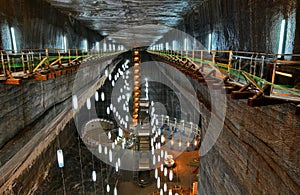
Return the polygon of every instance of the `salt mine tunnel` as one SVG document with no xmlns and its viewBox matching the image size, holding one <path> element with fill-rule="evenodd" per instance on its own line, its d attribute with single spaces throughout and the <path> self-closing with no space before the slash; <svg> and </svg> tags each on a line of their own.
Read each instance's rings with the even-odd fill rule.
<svg viewBox="0 0 300 195">
<path fill-rule="evenodd" d="M 300 194 L 300 2 L 296 0 L 158 0 L 0 0 L 0 58 L 0 101 L 1 107 L 0 122 L 0 194 L 118 194 L 130 195 L 150 194 L 186 195 L 205 194 Z"/>
</svg>

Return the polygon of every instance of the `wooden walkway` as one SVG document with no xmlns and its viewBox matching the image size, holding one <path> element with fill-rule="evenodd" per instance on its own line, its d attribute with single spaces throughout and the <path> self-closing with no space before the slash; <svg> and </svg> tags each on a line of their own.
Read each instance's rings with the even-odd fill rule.
<svg viewBox="0 0 300 195">
<path fill-rule="evenodd" d="M 300 90 L 292 90 L 286 87 L 274 84 L 276 74 L 280 74 L 274 68 L 272 82 L 269 82 L 253 74 L 254 72 L 250 68 L 250 72 L 240 69 L 238 70 L 240 75 L 237 75 L 236 72 L 232 73 L 232 72 L 237 70 L 233 68 L 230 61 L 231 57 L 227 60 L 227 64 L 216 63 L 215 58 L 210 61 L 193 58 L 189 58 L 181 55 L 173 51 L 166 52 L 148 51 L 156 60 L 164 62 L 172 66 L 201 83 L 216 90 L 219 89 L 224 88 L 227 94 L 231 94 L 232 99 L 248 99 L 248 105 L 252 107 L 278 104 L 285 103 L 292 103 L 296 105 L 296 109 L 295 114 L 300 114 Z M 295 64 L 300 65 L 300 62 L 291 61 Z M 283 63 L 282 59 L 279 63 Z M 295 66 L 290 68 L 295 69 Z M 300 67 L 296 66 L 296 69 Z M 288 61 L 286 63 L 290 64 Z"/>
</svg>

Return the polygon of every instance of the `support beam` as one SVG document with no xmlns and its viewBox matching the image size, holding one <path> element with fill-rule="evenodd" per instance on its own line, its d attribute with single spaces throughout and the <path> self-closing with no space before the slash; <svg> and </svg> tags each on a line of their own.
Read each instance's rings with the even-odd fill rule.
<svg viewBox="0 0 300 195">
<path fill-rule="evenodd" d="M 239 91 L 232 91 L 231 94 L 231 98 L 234 99 L 246 99 L 250 97 L 252 97 L 256 94 L 254 92 L 246 91 L 241 92 Z"/>
</svg>

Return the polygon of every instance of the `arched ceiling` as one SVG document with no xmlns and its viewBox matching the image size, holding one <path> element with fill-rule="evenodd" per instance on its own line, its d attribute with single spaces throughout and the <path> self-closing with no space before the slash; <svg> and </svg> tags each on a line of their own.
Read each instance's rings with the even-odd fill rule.
<svg viewBox="0 0 300 195">
<path fill-rule="evenodd" d="M 51 5 L 57 8 L 66 14 L 80 21 L 84 25 L 89 28 L 96 31 L 100 34 L 104 36 L 112 35 L 116 33 L 117 35 L 116 39 L 122 40 L 135 41 L 127 38 L 141 37 L 144 39 L 143 43 L 139 45 L 139 43 L 131 43 L 128 45 L 138 46 L 145 46 L 143 45 L 153 43 L 161 37 L 165 33 L 169 31 L 169 28 L 164 28 L 163 26 L 172 28 L 177 26 L 187 12 L 203 1 L 204 0 L 47 0 Z M 140 26 L 145 26 L 143 25 L 150 26 L 149 28 L 140 28 Z M 161 26 L 157 29 L 154 28 L 154 25 Z M 137 31 L 127 29 L 134 29 L 138 27 Z M 120 31 L 125 31 L 125 33 L 120 33 Z"/>
</svg>

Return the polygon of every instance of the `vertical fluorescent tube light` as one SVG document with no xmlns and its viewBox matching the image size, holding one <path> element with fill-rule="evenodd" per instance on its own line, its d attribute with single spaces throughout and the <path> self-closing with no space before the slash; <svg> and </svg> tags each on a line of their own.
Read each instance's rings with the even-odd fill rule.
<svg viewBox="0 0 300 195">
<path fill-rule="evenodd" d="M 63 37 L 63 47 L 65 54 L 67 51 L 67 39 L 65 35 Z"/>
<path fill-rule="evenodd" d="M 167 42 L 165 43 L 166 47 L 166 50 L 169 50 L 169 43 Z"/>
<path fill-rule="evenodd" d="M 213 34 L 209 33 L 208 42 L 208 51 L 210 54 L 211 48 L 212 35 Z"/>
<path fill-rule="evenodd" d="M 176 48 L 176 41 L 174 39 L 172 42 L 172 50 L 175 51 L 176 50 L 175 46 Z"/>
<path fill-rule="evenodd" d="M 60 168 L 64 167 L 64 166 L 63 151 L 60 149 L 58 149 L 57 152 L 57 157 L 58 165 Z"/>
<path fill-rule="evenodd" d="M 187 48 L 187 38 L 185 38 L 184 41 L 184 49 L 186 52 Z"/>
<path fill-rule="evenodd" d="M 279 41 L 278 54 L 282 54 L 283 50 L 283 46 L 284 42 L 283 44 L 285 32 L 285 19 L 283 19 L 281 23 L 280 37 Z M 277 57 L 281 57 L 280 55 Z"/>
<path fill-rule="evenodd" d="M 13 49 L 16 54 L 17 52 L 17 47 L 16 43 L 15 32 L 13 27 L 10 28 L 12 37 Z"/>
<path fill-rule="evenodd" d="M 98 40 L 95 45 L 96 52 L 97 50 L 99 53 L 100 49 L 100 44 Z"/>
<path fill-rule="evenodd" d="M 105 41 L 104 40 L 103 47 L 103 52 L 106 52 L 107 50 L 107 46 Z"/>
<path fill-rule="evenodd" d="M 83 42 L 83 51 L 84 49 L 87 53 L 88 49 L 88 43 L 87 39 L 84 39 Z"/>
</svg>

